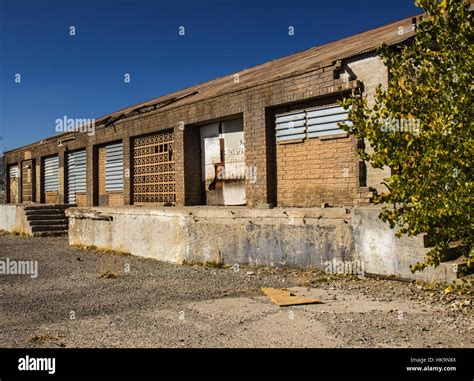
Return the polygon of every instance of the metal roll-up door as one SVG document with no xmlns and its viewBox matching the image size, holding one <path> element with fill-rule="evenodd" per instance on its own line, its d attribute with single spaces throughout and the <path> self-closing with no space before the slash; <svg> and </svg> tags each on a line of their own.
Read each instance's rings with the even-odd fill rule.
<svg viewBox="0 0 474 381">
<path fill-rule="evenodd" d="M 306 136 L 306 115 L 304 110 L 302 111 L 295 111 L 295 112 L 276 115 L 276 138 L 277 142 L 279 142 L 298 139 L 303 140 Z"/>
<path fill-rule="evenodd" d="M 54 156 L 50 157 L 44 159 L 44 192 L 55 192 L 59 190 L 59 156 Z"/>
<path fill-rule="evenodd" d="M 86 193 L 86 150 L 82 150 L 80 151 L 72 152 L 68 154 L 68 204 L 75 204 L 77 200 L 76 199 L 76 193 Z"/>
<path fill-rule="evenodd" d="M 123 192 L 123 143 L 117 143 L 115 144 L 107 145 L 106 148 L 105 177 L 106 192 Z"/>
<path fill-rule="evenodd" d="M 332 106 L 331 107 L 327 107 L 315 109 L 311 109 L 306 111 L 308 138 L 314 138 L 322 136 L 340 134 L 346 132 L 339 127 L 339 123 L 344 122 L 349 125 L 352 124 L 347 120 L 348 112 L 342 106 Z"/>
</svg>

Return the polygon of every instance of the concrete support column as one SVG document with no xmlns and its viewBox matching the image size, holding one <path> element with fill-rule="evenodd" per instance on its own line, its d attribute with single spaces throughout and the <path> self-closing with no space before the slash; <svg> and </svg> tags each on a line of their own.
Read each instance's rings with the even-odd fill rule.
<svg viewBox="0 0 474 381">
<path fill-rule="evenodd" d="M 123 156 L 124 178 L 124 187 L 123 189 L 124 205 L 129 205 L 133 204 L 132 196 L 134 191 L 131 188 L 133 184 L 131 177 L 132 169 L 131 156 L 132 158 L 131 151 L 132 148 L 130 142 L 130 137 L 126 136 L 123 139 Z"/>
<path fill-rule="evenodd" d="M 58 183 L 59 181 L 58 194 L 58 203 L 63 204 L 67 201 L 65 197 L 65 186 L 67 179 L 66 180 L 67 173 L 66 175 L 65 160 L 65 155 L 66 157 L 65 149 L 61 147 L 58 152 L 59 166 L 59 176 Z"/>
<path fill-rule="evenodd" d="M 41 203 L 41 178 L 42 174 L 41 169 L 41 158 L 37 157 L 39 158 L 34 158 L 33 162 L 34 168 L 34 201 L 37 203 Z"/>
<path fill-rule="evenodd" d="M 94 191 L 97 186 L 96 182 L 95 169 L 96 164 L 94 164 L 95 156 L 96 156 L 94 151 L 94 145 L 90 144 L 86 146 L 86 177 L 87 181 L 86 194 L 86 200 L 87 206 L 94 206 Z"/>
<path fill-rule="evenodd" d="M 174 129 L 174 136 L 173 155 L 175 159 L 176 181 L 176 206 L 185 206 L 185 175 L 184 164 L 184 130 L 177 125 Z"/>
<path fill-rule="evenodd" d="M 252 173 L 252 176 L 246 176 L 246 190 L 247 206 L 253 207 L 260 203 L 267 203 L 267 152 L 265 126 L 265 111 L 263 107 L 259 109 L 246 110 L 243 115 L 244 134 L 245 142 L 245 158 L 247 169 L 247 174 Z"/>
</svg>

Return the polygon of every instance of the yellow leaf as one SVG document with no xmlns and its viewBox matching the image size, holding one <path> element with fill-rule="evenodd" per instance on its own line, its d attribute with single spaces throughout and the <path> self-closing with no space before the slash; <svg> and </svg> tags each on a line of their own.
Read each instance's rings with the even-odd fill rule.
<svg viewBox="0 0 474 381">
<path fill-rule="evenodd" d="M 440 11 L 443 16 L 446 10 L 446 0 L 443 0 L 440 4 Z"/>
</svg>

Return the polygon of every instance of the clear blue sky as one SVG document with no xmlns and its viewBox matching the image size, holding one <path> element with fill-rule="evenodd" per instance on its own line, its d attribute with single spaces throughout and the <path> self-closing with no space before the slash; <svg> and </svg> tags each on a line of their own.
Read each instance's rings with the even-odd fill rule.
<svg viewBox="0 0 474 381">
<path fill-rule="evenodd" d="M 198 0 L 193 1 L 125 0 L 0 0 L 0 135 L 4 137 L 0 144 L 0 150 L 8 150 L 55 134 L 55 120 L 65 115 L 72 118 L 97 118 L 124 107 L 296 52 L 332 41 L 419 13 L 412 0 Z M 131 82 L 127 84 L 122 80 L 125 73 L 131 73 Z M 295 36 L 288 36 L 288 26 L 295 26 Z M 76 36 L 69 36 L 69 26 L 75 26 Z M 181 26 L 185 26 L 185 35 L 180 37 L 177 30 Z M 15 83 L 16 73 L 21 74 L 21 83 Z"/>
</svg>

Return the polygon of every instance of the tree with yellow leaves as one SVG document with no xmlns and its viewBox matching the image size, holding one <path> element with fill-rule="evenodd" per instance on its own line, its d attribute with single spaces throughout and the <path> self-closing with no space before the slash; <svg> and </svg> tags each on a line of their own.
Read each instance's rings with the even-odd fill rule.
<svg viewBox="0 0 474 381">
<path fill-rule="evenodd" d="M 468 267 L 472 268 L 474 264 L 473 237 L 473 165 L 474 143 L 472 84 L 473 72 L 473 23 L 468 0 L 418 0 L 416 4 L 426 11 L 418 23 L 415 37 L 400 48 L 380 47 L 379 53 L 390 72 L 389 87 L 379 86 L 376 93 L 374 105 L 369 107 L 366 97 L 358 92 L 341 102 L 349 112 L 350 125 L 341 125 L 347 132 L 357 135 L 361 141 L 368 141 L 374 152 L 359 149 L 359 156 L 376 168 L 389 167 L 392 175 L 385 180 L 388 191 L 377 195 L 374 201 L 383 205 L 380 217 L 392 227 L 398 227 L 396 236 L 427 234 L 434 245 L 424 262 L 412 267 L 413 272 L 431 265 L 436 266 L 445 259 L 450 246 L 456 246 L 466 258 Z"/>
</svg>

